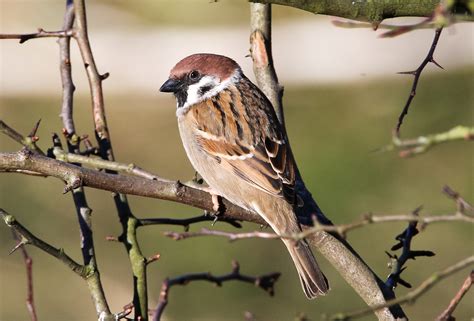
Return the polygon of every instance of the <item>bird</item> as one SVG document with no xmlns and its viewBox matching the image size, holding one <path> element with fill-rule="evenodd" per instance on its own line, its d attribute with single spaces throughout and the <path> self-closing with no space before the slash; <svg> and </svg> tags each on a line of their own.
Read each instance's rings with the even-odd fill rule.
<svg viewBox="0 0 474 321">
<path fill-rule="evenodd" d="M 160 88 L 161 92 L 174 94 L 177 104 L 176 113 L 179 131 L 184 148 L 191 163 L 210 188 L 213 194 L 221 196 L 233 203 L 261 216 L 277 235 L 282 236 L 302 232 L 294 210 L 298 199 L 295 190 L 296 165 L 291 152 L 286 134 L 271 103 L 262 91 L 246 77 L 237 62 L 225 56 L 207 53 L 200 53 L 188 56 L 178 62 L 171 70 L 168 78 Z M 295 265 L 304 293 L 309 300 L 325 294 L 329 291 L 329 284 L 314 257 L 306 240 L 296 240 L 281 237 Z"/>
</svg>

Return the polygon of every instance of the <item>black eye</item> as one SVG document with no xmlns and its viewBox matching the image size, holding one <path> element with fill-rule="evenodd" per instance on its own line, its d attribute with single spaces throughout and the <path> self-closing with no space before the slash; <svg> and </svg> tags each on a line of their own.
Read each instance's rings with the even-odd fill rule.
<svg viewBox="0 0 474 321">
<path fill-rule="evenodd" d="M 194 70 L 190 72 L 188 76 L 190 80 L 193 80 L 194 81 L 198 79 L 200 75 L 198 71 Z"/>
</svg>

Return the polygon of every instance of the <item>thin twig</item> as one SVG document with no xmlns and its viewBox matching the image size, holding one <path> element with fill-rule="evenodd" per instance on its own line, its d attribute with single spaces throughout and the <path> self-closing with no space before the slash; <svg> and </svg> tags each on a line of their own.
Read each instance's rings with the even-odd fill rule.
<svg viewBox="0 0 474 321">
<path fill-rule="evenodd" d="M 0 120 L 0 132 L 1 132 L 20 144 L 32 151 L 34 151 L 44 155 L 44 153 L 36 144 L 39 138 L 35 135 L 38 128 L 40 121 L 37 122 L 33 128 L 33 129 L 29 136 L 24 136 L 16 131 L 16 130 L 7 125 L 3 120 Z"/>
<path fill-rule="evenodd" d="M 467 293 L 474 282 L 474 270 L 470 272 L 468 276 L 463 283 L 461 287 L 454 297 L 450 302 L 450 303 L 446 309 L 437 317 L 436 321 L 454 321 L 455 319 L 452 315 L 454 311 L 466 293 Z"/>
<path fill-rule="evenodd" d="M 65 29 L 58 31 L 46 31 L 39 27 L 38 32 L 34 33 L 24 34 L 0 34 L 0 39 L 19 39 L 20 44 L 25 42 L 31 39 L 44 38 L 50 37 L 59 38 L 66 38 L 70 37 L 74 35 L 74 30 L 70 29 Z"/>
<path fill-rule="evenodd" d="M 27 287 L 27 296 L 26 303 L 28 311 L 29 312 L 31 321 L 38 321 L 35 304 L 34 299 L 33 275 L 32 265 L 33 263 L 31 256 L 28 253 L 24 246 L 20 246 L 26 269 Z M 12 231 L 13 238 L 18 242 L 21 243 L 21 238 L 13 229 Z"/>
<path fill-rule="evenodd" d="M 345 237 L 348 232 L 365 226 L 371 224 L 393 222 L 413 222 L 420 223 L 425 227 L 430 224 L 440 222 L 462 221 L 463 222 L 474 223 L 474 218 L 456 211 L 456 214 L 439 215 L 433 216 L 416 216 L 412 214 L 388 215 L 364 215 L 362 219 L 352 223 L 337 225 L 324 225 L 318 224 L 314 227 L 310 227 L 299 233 L 278 235 L 274 233 L 257 231 L 251 232 L 239 233 L 225 232 L 203 228 L 197 232 L 164 232 L 164 235 L 175 240 L 181 240 L 189 238 L 205 236 L 220 236 L 228 238 L 231 241 L 253 238 L 274 239 L 291 239 L 297 241 L 305 238 L 320 231 L 333 232 Z"/>
<path fill-rule="evenodd" d="M 15 217 L 9 214 L 4 210 L 0 208 L 0 215 L 4 221 L 7 226 L 13 230 L 19 235 L 21 239 L 12 251 L 12 252 L 20 247 L 25 245 L 30 244 L 38 248 L 56 258 L 62 262 L 67 266 L 74 272 L 83 278 L 87 278 L 88 272 L 86 268 L 78 263 L 68 256 L 62 248 L 59 249 L 54 247 L 40 239 L 33 234 L 16 220 Z"/>
<path fill-rule="evenodd" d="M 396 135 L 400 137 L 400 128 L 406 115 L 407 115 L 412 101 L 416 94 L 417 85 L 422 72 L 426 66 L 430 62 L 443 69 L 433 58 L 434 53 L 443 28 L 436 29 L 434 38 L 429 51 L 427 55 L 420 65 L 416 70 L 412 71 L 405 72 L 401 72 L 398 74 L 406 74 L 414 76 L 412 87 L 406 103 L 399 117 L 398 122 L 396 128 Z"/>
<path fill-rule="evenodd" d="M 164 180 L 166 179 L 160 178 L 156 175 L 145 170 L 139 167 L 132 163 L 128 164 L 105 160 L 99 157 L 87 156 L 80 155 L 73 153 L 66 153 L 63 149 L 59 148 L 54 148 L 53 153 L 56 159 L 66 162 L 71 163 L 76 163 L 91 166 L 97 169 L 105 169 L 113 171 L 131 174 L 148 179 L 156 180 L 157 179 Z"/>
<path fill-rule="evenodd" d="M 384 304 L 380 305 L 375 305 L 368 308 L 353 312 L 336 314 L 331 317 L 332 320 L 348 320 L 358 318 L 369 314 L 377 310 L 397 304 L 401 304 L 408 303 L 412 304 L 422 295 L 430 289 L 436 284 L 442 280 L 467 267 L 474 264 L 474 256 L 470 256 L 442 270 L 432 274 L 429 278 L 424 281 L 416 288 L 405 295 L 393 300 L 388 301 Z"/>
<path fill-rule="evenodd" d="M 425 152 L 435 146 L 443 143 L 464 140 L 468 141 L 470 140 L 474 140 L 474 127 L 461 126 L 457 126 L 445 132 L 418 137 L 410 139 L 400 139 L 394 130 L 394 135 L 392 135 L 392 143 L 384 147 L 380 148 L 377 152 L 383 152 L 397 150 L 399 150 L 399 157 L 411 157 Z"/>
<path fill-rule="evenodd" d="M 394 25 L 382 23 L 375 25 L 371 23 L 367 22 L 359 22 L 351 20 L 331 20 L 332 24 L 337 27 L 341 28 L 354 29 L 362 28 L 363 29 L 369 29 L 367 28 L 379 30 L 383 29 L 392 30 L 397 30 L 402 26 L 398 25 Z M 433 29 L 434 25 L 433 23 L 424 23 L 424 24 L 404 26 L 412 28 L 412 30 L 417 29 Z"/>
<path fill-rule="evenodd" d="M 213 221 L 223 222 L 227 223 L 237 228 L 241 228 L 242 226 L 238 221 L 230 218 L 225 217 L 221 218 L 219 216 L 215 216 L 207 214 L 202 215 L 184 219 L 160 218 L 145 218 L 139 219 L 139 226 L 158 225 L 180 225 L 184 227 L 186 232 L 189 228 L 189 225 L 200 222 L 210 221 L 215 222 Z"/>
<path fill-rule="evenodd" d="M 257 287 L 261 288 L 272 296 L 274 295 L 274 286 L 280 275 L 280 273 L 274 273 L 258 276 L 251 276 L 240 274 L 240 267 L 237 261 L 232 261 L 232 271 L 228 274 L 219 276 L 215 276 L 209 272 L 205 273 L 186 274 L 175 278 L 169 279 L 168 278 L 163 281 L 160 293 L 158 304 L 153 316 L 153 321 L 160 321 L 164 310 L 168 303 L 169 293 L 172 286 L 177 285 L 186 285 L 193 281 L 207 281 L 213 283 L 218 286 L 222 286 L 224 282 L 235 280 L 253 284 Z"/>
</svg>

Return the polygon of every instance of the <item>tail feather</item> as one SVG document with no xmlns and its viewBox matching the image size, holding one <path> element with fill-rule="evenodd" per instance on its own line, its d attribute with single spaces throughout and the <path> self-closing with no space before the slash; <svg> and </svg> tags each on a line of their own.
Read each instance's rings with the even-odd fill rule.
<svg viewBox="0 0 474 321">
<path fill-rule="evenodd" d="M 324 295 L 330 290 L 328 281 L 320 269 L 306 241 L 301 241 L 296 244 L 286 239 L 284 242 L 289 252 L 297 270 L 303 290 L 308 299 L 313 299 L 319 296 Z"/>
</svg>

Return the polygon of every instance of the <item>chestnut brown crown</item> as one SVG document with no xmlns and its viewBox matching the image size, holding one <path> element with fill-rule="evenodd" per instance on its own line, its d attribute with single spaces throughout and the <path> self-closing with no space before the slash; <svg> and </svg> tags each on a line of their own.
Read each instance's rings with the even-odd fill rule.
<svg viewBox="0 0 474 321">
<path fill-rule="evenodd" d="M 240 70 L 240 66 L 233 60 L 227 57 L 221 55 L 204 53 L 200 53 L 198 54 L 194 54 L 187 57 L 178 62 L 173 68 L 170 73 L 170 78 L 180 79 L 181 78 L 190 72 L 195 70 L 202 75 L 211 75 L 217 77 L 222 81 L 230 77 L 236 70 Z"/>
</svg>

